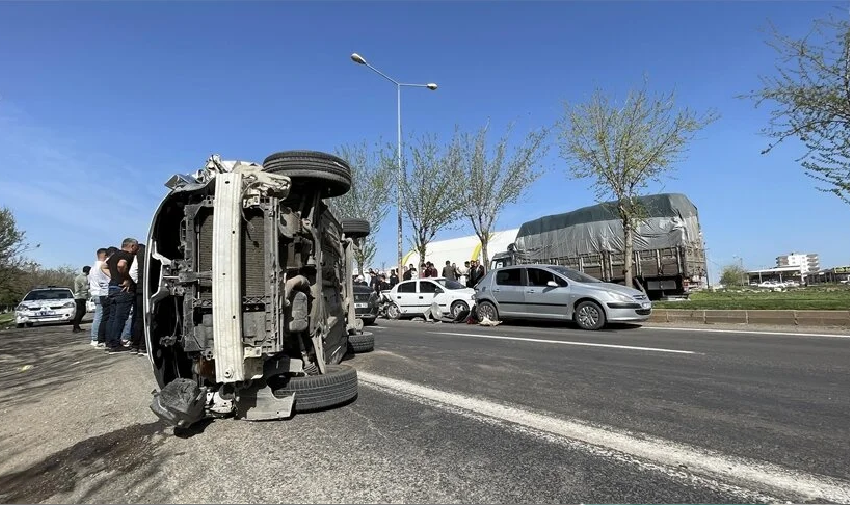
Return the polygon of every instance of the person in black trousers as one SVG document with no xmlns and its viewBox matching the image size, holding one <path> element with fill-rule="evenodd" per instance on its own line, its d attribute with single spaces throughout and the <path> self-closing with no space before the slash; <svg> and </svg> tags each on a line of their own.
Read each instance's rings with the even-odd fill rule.
<svg viewBox="0 0 850 505">
<path fill-rule="evenodd" d="M 131 342 L 130 346 L 131 350 L 139 355 L 143 355 L 147 354 L 144 332 L 143 298 L 144 268 L 144 262 L 145 246 L 140 244 L 136 253 L 133 269 L 136 273 L 134 280 L 136 285 L 134 306 L 133 309 L 131 326 L 132 330 Z"/>
</svg>

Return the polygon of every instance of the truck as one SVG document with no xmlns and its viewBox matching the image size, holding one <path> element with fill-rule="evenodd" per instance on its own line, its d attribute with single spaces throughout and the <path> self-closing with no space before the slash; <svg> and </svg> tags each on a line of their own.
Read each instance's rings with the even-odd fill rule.
<svg viewBox="0 0 850 505">
<path fill-rule="evenodd" d="M 261 163 L 223 160 L 215 154 L 193 176 L 175 175 L 166 184 L 169 190 L 154 213 L 147 240 L 141 282 L 145 338 L 152 370 L 158 386 L 150 409 L 168 424 L 185 428 L 205 418 L 234 417 L 251 421 L 289 418 L 293 413 L 329 408 L 355 400 L 357 393 L 357 370 L 342 363 L 353 340 L 362 335 L 363 321 L 356 317 L 352 276 L 353 247 L 370 232 L 369 222 L 361 219 L 339 219 L 328 207 L 327 200 L 345 194 L 351 187 L 351 171 L 346 161 L 324 152 L 286 151 L 270 155 Z"/>
<path fill-rule="evenodd" d="M 541 217 L 522 224 L 513 243 L 504 251 L 495 255 L 491 261 L 491 268 L 499 268 L 507 265 L 532 263 L 562 265 L 578 270 L 606 282 L 624 284 L 624 247 L 622 222 L 617 212 L 617 202 L 606 202 L 564 213 Z M 689 293 L 707 283 L 705 248 L 696 206 L 682 193 L 663 193 L 643 196 L 634 199 L 642 211 L 634 233 L 633 280 L 653 300 L 672 297 L 687 297 Z"/>
</svg>

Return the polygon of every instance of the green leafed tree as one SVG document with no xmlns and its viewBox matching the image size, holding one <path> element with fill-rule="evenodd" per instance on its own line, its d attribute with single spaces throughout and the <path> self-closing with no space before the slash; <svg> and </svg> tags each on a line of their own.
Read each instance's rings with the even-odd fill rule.
<svg viewBox="0 0 850 505">
<path fill-rule="evenodd" d="M 784 140 L 795 138 L 802 142 L 806 150 L 800 161 L 806 175 L 818 181 L 820 190 L 834 194 L 846 203 L 850 203 L 850 23 L 845 16 L 841 18 L 828 18 L 815 21 L 809 33 L 801 38 L 785 36 L 772 27 L 769 43 L 777 52 L 777 65 L 774 74 L 760 76 L 761 87 L 741 97 L 753 99 L 756 107 L 768 104 L 772 107 L 768 126 L 762 131 L 773 140 L 762 153 L 768 153 Z"/>
<path fill-rule="evenodd" d="M 624 101 L 620 103 L 598 88 L 586 103 L 565 104 L 564 116 L 559 123 L 559 145 L 561 157 L 567 162 L 570 178 L 590 180 L 598 202 L 615 200 L 624 231 L 624 265 L 623 272 L 626 286 L 633 287 L 633 265 L 634 231 L 645 212 L 635 198 L 645 193 L 651 182 L 661 182 L 683 158 L 689 143 L 699 131 L 717 119 L 717 115 L 712 111 L 700 114 L 688 108 L 680 108 L 675 105 L 675 93 L 649 94 L 645 82 L 642 87 L 631 90 Z"/>
<path fill-rule="evenodd" d="M 428 245 L 440 231 L 448 228 L 457 221 L 463 208 L 463 197 L 458 182 L 463 180 L 463 172 L 461 166 L 461 150 L 459 142 L 460 136 L 456 134 L 448 145 L 440 145 L 436 135 L 424 135 L 409 142 L 410 166 L 405 178 L 401 183 L 402 197 L 401 208 L 412 229 L 413 235 L 413 244 L 420 256 L 420 261 L 424 261 Z"/>
<path fill-rule="evenodd" d="M 367 238 L 363 239 L 354 254 L 358 269 L 362 273 L 365 267 L 373 262 L 377 252 L 376 235 L 394 200 L 395 174 L 391 167 L 385 163 L 378 144 L 371 149 L 366 141 L 358 144 L 344 145 L 336 149 L 336 154 L 348 162 L 352 172 L 352 185 L 350 191 L 344 195 L 329 199 L 327 204 L 339 218 L 367 219 L 370 223 L 371 233 Z"/>
<path fill-rule="evenodd" d="M 517 203 L 526 193 L 528 189 L 543 173 L 537 164 L 548 148 L 545 142 L 548 132 L 544 129 L 532 131 L 518 144 L 511 146 L 509 140 L 512 126 L 508 127 L 507 132 L 493 144 L 488 146 L 488 135 L 490 128 L 489 122 L 473 134 L 465 134 L 455 142 L 460 152 L 459 158 L 463 174 L 462 183 L 458 185 L 462 206 L 462 213 L 470 222 L 481 243 L 482 259 L 485 265 L 489 264 L 488 244 L 496 221 L 506 206 Z"/>
<path fill-rule="evenodd" d="M 721 271 L 720 283 L 725 287 L 734 286 L 740 286 L 745 285 L 746 273 L 740 265 L 736 264 L 731 264 L 723 267 Z"/>
<path fill-rule="evenodd" d="M 20 268 L 24 263 L 23 254 L 27 248 L 24 231 L 18 228 L 15 217 L 10 208 L 4 207 L 0 209 L 0 295 L 16 297 L 20 290 L 17 285 L 20 279 Z"/>
</svg>

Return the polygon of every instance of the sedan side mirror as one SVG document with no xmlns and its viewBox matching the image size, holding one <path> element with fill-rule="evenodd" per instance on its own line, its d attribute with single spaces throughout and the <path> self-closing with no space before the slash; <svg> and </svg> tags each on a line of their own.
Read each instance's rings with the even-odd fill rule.
<svg viewBox="0 0 850 505">
<path fill-rule="evenodd" d="M 548 287 L 552 287 L 555 288 L 559 287 L 558 283 L 557 283 L 554 281 L 549 281 L 547 284 Z"/>
</svg>

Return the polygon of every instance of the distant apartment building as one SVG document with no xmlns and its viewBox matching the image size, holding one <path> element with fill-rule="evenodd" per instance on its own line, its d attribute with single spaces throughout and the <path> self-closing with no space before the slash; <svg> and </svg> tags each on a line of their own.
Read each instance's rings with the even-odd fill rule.
<svg viewBox="0 0 850 505">
<path fill-rule="evenodd" d="M 799 267 L 802 274 L 810 272 L 816 272 L 820 270 L 819 254 L 799 254 L 795 252 L 790 253 L 792 254 L 776 257 L 776 267 Z"/>
</svg>

